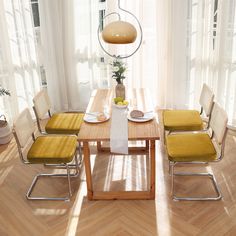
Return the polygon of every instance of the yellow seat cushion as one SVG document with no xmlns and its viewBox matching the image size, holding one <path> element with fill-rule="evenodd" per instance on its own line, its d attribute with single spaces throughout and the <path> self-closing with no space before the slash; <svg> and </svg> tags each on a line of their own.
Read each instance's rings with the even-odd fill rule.
<svg viewBox="0 0 236 236">
<path fill-rule="evenodd" d="M 164 128 L 165 130 L 174 131 L 191 131 L 202 130 L 203 128 L 203 122 L 198 111 L 194 110 L 167 110 L 163 111 L 163 120 Z"/>
<path fill-rule="evenodd" d="M 76 113 L 60 113 L 56 114 L 53 114 L 49 121 L 48 122 L 45 127 L 46 132 L 50 134 L 78 134 L 80 128 L 83 121 L 84 114 Z"/>
<path fill-rule="evenodd" d="M 216 151 L 208 134 L 204 133 L 192 133 L 190 134 L 182 134 L 168 135 L 166 138 L 166 145 L 167 149 L 168 157 L 170 161 L 179 162 L 206 161 L 212 161 L 216 159 L 217 155 L 216 156 Z"/>
<path fill-rule="evenodd" d="M 76 136 L 39 136 L 33 144 L 28 152 L 27 157 L 28 160 L 32 163 L 47 163 L 51 164 L 66 163 L 71 162 L 74 156 L 76 148 L 77 142 L 77 140 Z"/>
</svg>

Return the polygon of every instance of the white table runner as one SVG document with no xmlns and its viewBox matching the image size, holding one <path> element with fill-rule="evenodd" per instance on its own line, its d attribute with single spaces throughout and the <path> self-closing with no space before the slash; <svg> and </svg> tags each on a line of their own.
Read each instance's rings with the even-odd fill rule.
<svg viewBox="0 0 236 236">
<path fill-rule="evenodd" d="M 111 124 L 110 131 L 110 146 L 111 152 L 121 154 L 128 154 L 128 124 L 127 113 L 127 109 L 122 108 L 118 108 L 114 106 L 112 108 Z"/>
</svg>

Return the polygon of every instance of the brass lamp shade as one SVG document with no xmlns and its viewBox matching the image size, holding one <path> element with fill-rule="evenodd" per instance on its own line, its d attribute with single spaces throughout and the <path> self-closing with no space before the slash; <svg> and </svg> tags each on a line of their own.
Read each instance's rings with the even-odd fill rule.
<svg viewBox="0 0 236 236">
<path fill-rule="evenodd" d="M 120 21 L 115 21 L 105 26 L 103 31 L 102 33 L 102 37 L 105 42 L 113 44 L 127 44 L 132 43 L 136 40 L 137 34 L 137 32 L 134 26 L 128 22 L 122 21 L 118 20 Z"/>
</svg>

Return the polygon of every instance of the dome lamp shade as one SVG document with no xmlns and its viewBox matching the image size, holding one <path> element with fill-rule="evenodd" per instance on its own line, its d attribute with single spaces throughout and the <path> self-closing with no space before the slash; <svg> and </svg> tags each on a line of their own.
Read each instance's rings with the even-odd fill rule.
<svg viewBox="0 0 236 236">
<path fill-rule="evenodd" d="M 111 24 L 106 25 L 102 32 L 102 36 L 103 40 L 107 43 L 114 44 L 128 44 L 132 43 L 136 40 L 137 36 L 137 32 L 135 27 L 131 24 L 127 22 L 118 20 L 120 21 L 116 21 L 109 23 Z"/>
</svg>

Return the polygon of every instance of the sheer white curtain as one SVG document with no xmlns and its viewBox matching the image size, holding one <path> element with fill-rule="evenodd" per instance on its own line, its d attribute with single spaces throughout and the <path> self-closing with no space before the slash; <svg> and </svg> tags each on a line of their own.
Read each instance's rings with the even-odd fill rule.
<svg viewBox="0 0 236 236">
<path fill-rule="evenodd" d="M 41 0 L 39 2 L 40 24 L 41 45 L 41 50 L 42 62 L 46 72 L 47 84 L 48 93 L 53 96 L 50 96 L 52 105 L 54 110 L 67 110 L 68 108 L 67 84 L 64 65 L 65 61 L 64 54 L 64 45 L 65 33 L 63 28 L 64 22 L 64 11 L 63 0 Z M 68 27 L 72 27 L 69 24 Z M 70 35 L 67 36 L 70 37 Z"/>
<path fill-rule="evenodd" d="M 73 0 L 69 1 L 57 0 L 43 0 L 39 1 L 40 8 L 41 30 L 44 60 L 44 64 L 48 83 L 48 90 L 55 110 L 85 110 L 91 91 L 97 88 L 113 87 L 115 84 L 111 77 L 111 73 L 109 64 L 113 59 L 106 55 L 100 48 L 97 37 L 97 30 L 99 23 L 99 10 L 101 10 L 101 3 L 97 0 L 93 1 Z M 150 89 L 154 98 L 154 104 L 156 104 L 159 86 L 157 72 L 157 29 L 156 22 L 157 4 L 155 0 L 145 1 L 125 1 L 121 0 L 121 7 L 128 10 L 137 16 L 141 23 L 144 33 L 144 41 L 139 51 L 131 58 L 127 59 L 128 71 L 126 80 L 124 81 L 127 87 L 146 87 Z M 118 1 L 114 1 L 106 0 L 106 14 L 116 10 L 118 5 Z"/>
<path fill-rule="evenodd" d="M 121 5 L 133 12 L 140 19 L 144 33 L 144 40 L 141 49 L 133 57 L 128 60 L 128 64 L 130 68 L 126 83 L 130 86 L 137 87 L 148 87 L 151 91 L 154 99 L 159 107 L 168 108 L 199 108 L 199 95 L 204 82 L 210 85 L 216 95 L 216 100 L 226 109 L 232 125 L 236 126 L 236 80 L 235 82 L 236 71 L 236 0 L 180 0 L 182 1 L 168 0 L 144 1 L 121 1 Z"/>
<path fill-rule="evenodd" d="M 22 110 L 26 107 L 32 107 L 32 99 L 35 94 L 40 88 L 40 81 L 37 58 L 34 35 L 30 1 L 29 0 L 15 1 L 3 0 L 5 1 L 0 1 L 0 71 L 0 84 L 11 91 L 11 97 L 0 97 L 0 110 L 7 116 L 10 121 Z"/>
<path fill-rule="evenodd" d="M 187 20 L 188 0 L 175 1 L 173 0 L 164 1 L 158 1 L 157 24 L 158 32 L 158 36 L 157 40 L 158 48 L 157 54 L 158 56 L 157 61 L 158 69 L 159 91 L 160 95 L 158 99 L 160 107 L 169 108 L 187 108 L 188 95 L 189 83 L 188 85 L 187 64 L 188 53 L 187 34 L 187 26 L 188 22 Z"/>
<path fill-rule="evenodd" d="M 97 29 L 99 21 L 99 1 L 93 1 L 73 0 L 69 1 L 59 0 L 39 0 L 41 27 L 41 32 L 43 49 L 44 63 L 48 85 L 48 90 L 54 110 L 85 110 L 92 90 L 96 88 L 108 87 L 107 76 L 107 71 L 101 59 L 99 45 L 97 39 Z"/>
<path fill-rule="evenodd" d="M 49 1 L 45 0 L 40 1 L 41 32 L 44 50 L 46 73 L 47 77 L 49 94 L 55 106 L 55 110 L 64 110 L 68 109 L 72 110 L 85 109 L 92 89 L 97 88 L 110 87 L 114 86 L 109 69 L 109 64 L 113 59 L 109 57 L 100 49 L 97 38 L 97 29 L 99 22 L 99 12 L 101 4 L 98 0 L 94 1 L 71 0 L 73 1 L 53 0 Z M 126 1 L 122 0 L 120 2 L 121 7 L 133 13 L 139 20 L 142 26 L 143 32 L 143 42 L 138 52 L 131 57 L 127 59 L 128 71 L 124 83 L 129 88 L 138 88 L 142 87 L 150 89 L 153 100 L 153 104 L 160 106 L 176 107 L 180 104 L 186 105 L 186 82 L 187 78 L 186 69 L 186 46 L 182 39 L 187 33 L 186 27 L 187 4 L 187 0 L 181 1 L 167 0 L 169 1 L 153 0 Z M 106 0 L 106 14 L 117 10 L 118 1 L 114 1 Z M 133 50 L 133 46 L 128 46 L 124 50 L 128 53 Z M 124 19 L 128 17 L 124 12 Z M 104 57 L 105 63 L 102 62 Z"/>
<path fill-rule="evenodd" d="M 121 1 L 121 6 L 135 14 L 140 21 L 143 29 L 143 42 L 141 48 L 135 55 L 128 59 L 129 71 L 126 82 L 129 87 L 140 87 L 149 88 L 152 96 L 154 105 L 164 108 L 170 107 L 174 108 L 187 107 L 187 92 L 189 87 L 188 83 L 187 66 L 186 62 L 187 62 L 188 51 L 187 44 L 187 14 L 188 0 L 183 0 L 179 1 L 169 0 L 164 1 L 160 0 L 153 0 L 147 1 L 142 0 L 138 1 Z"/>
<path fill-rule="evenodd" d="M 236 126 L 236 58 L 236 0 L 210 0 L 206 1 L 202 0 L 193 0 L 189 6 L 190 18 L 189 26 L 190 54 L 189 76 L 192 91 L 199 88 L 204 81 L 212 87 L 216 96 L 216 101 L 220 103 L 227 111 L 230 121 L 229 120 L 230 125 Z M 194 96 L 190 96 L 190 104 L 193 104 L 196 100 Z"/>
<path fill-rule="evenodd" d="M 139 12 L 141 19 L 146 18 L 143 20 L 144 36 L 144 42 L 141 55 L 137 55 L 139 58 L 132 57 L 133 65 L 136 76 L 142 75 L 139 81 L 143 81 L 143 86 L 150 86 L 159 107 L 168 108 L 199 108 L 199 95 L 204 82 L 211 86 L 216 96 L 215 100 L 221 104 L 227 111 L 230 121 L 230 125 L 236 126 L 236 19 L 236 0 L 180 0 L 182 1 L 168 0 L 166 1 L 158 0 L 154 2 L 139 2 Z M 149 41 L 147 47 L 145 44 L 145 39 L 148 35 L 145 31 L 150 27 L 153 39 Z M 144 76 L 148 71 L 152 71 L 151 78 L 155 78 L 156 84 L 151 79 Z M 144 20 L 153 19 L 156 12 L 156 19 L 146 25 Z M 145 8 L 150 3 L 150 7 L 145 14 Z M 150 69 L 147 65 L 151 65 Z M 143 67 L 143 71 L 139 69 Z"/>
<path fill-rule="evenodd" d="M 156 0 L 151 0 L 149 1 L 121 1 L 121 7 L 129 11 L 137 17 L 140 22 L 143 32 L 143 40 L 142 44 L 140 48 L 134 55 L 127 59 L 128 71 L 127 76 L 125 82 L 129 88 L 147 88 L 150 90 L 153 97 L 154 105 L 156 105 L 158 90 L 157 63 L 157 45 L 158 40 L 156 20 L 157 14 L 157 4 Z M 133 46 L 127 45 L 127 53 L 132 50 L 128 48 L 133 48 Z M 135 24 L 137 31 L 139 25 Z M 138 35 L 137 42 L 140 36 Z"/>
</svg>

